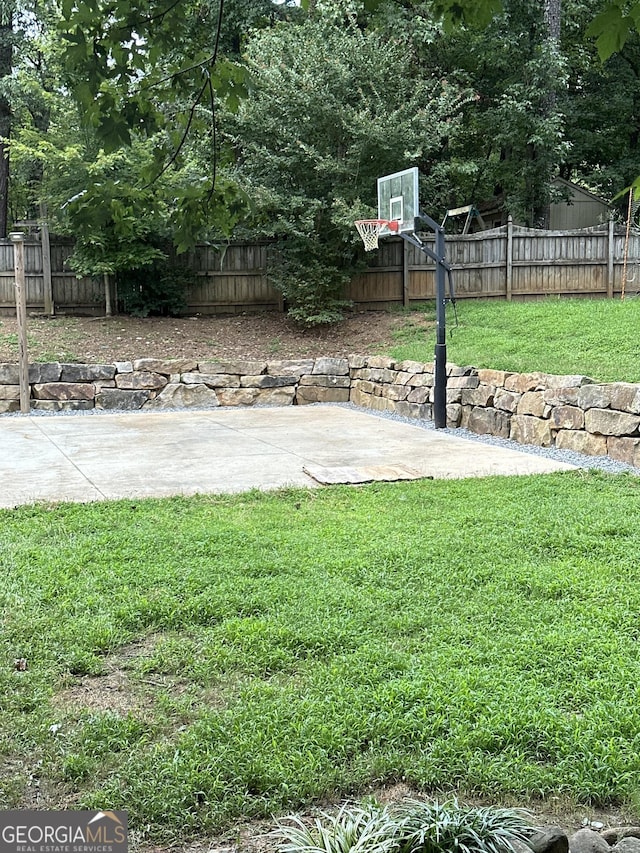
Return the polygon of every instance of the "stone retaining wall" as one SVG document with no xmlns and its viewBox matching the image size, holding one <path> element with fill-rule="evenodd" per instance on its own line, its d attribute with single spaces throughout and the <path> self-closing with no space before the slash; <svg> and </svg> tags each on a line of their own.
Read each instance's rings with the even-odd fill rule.
<svg viewBox="0 0 640 853">
<path fill-rule="evenodd" d="M 199 363 L 184 359 L 142 359 L 111 364 L 74 364 L 52 363 L 30 365 L 31 408 L 36 411 L 129 410 L 155 410 L 190 407 L 299 405 L 320 402 L 348 402 L 377 411 L 392 411 L 409 418 L 432 419 L 434 365 L 409 361 L 397 362 L 385 357 L 353 355 L 348 358 L 322 358 L 279 361 L 226 361 Z M 557 447 L 592 455 L 606 455 L 640 468 L 640 384 L 621 383 L 599 384 L 582 375 L 520 374 L 447 365 L 447 426 L 464 427 L 476 433 L 510 438 L 521 443 Z M 0 413 L 19 411 L 19 378 L 16 364 L 0 364 Z"/>
</svg>

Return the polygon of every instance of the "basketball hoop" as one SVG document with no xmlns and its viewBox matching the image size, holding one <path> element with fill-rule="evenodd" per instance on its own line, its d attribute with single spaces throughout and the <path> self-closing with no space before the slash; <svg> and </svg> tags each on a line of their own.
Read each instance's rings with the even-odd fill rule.
<svg viewBox="0 0 640 853">
<path fill-rule="evenodd" d="M 385 227 L 390 231 L 397 232 L 399 223 L 397 221 L 380 219 L 372 219 L 370 220 L 359 220 L 355 221 L 355 225 L 363 241 L 364 245 L 365 251 L 370 251 L 378 248 L 378 243 L 381 230 Z"/>
</svg>

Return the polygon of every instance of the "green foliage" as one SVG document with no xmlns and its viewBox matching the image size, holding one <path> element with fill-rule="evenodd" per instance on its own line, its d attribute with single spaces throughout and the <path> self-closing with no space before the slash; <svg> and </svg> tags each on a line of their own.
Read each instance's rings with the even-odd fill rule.
<svg viewBox="0 0 640 853">
<path fill-rule="evenodd" d="M 464 121 L 447 137 L 447 145 L 439 159 L 439 180 L 448 197 L 449 207 L 486 201 L 494 196 L 519 222 L 533 226 L 543 225 L 550 199 L 550 186 L 565 152 L 562 119 L 556 104 L 557 95 L 563 90 L 566 74 L 563 58 L 549 39 L 542 4 L 534 0 L 504 0 L 504 10 L 484 29 L 457 28 L 417 47 L 422 65 L 439 68 L 442 74 L 473 91 L 474 95 L 464 105 Z"/>
<path fill-rule="evenodd" d="M 604 61 L 623 48 L 631 33 L 640 30 L 640 3 L 635 0 L 609 0 L 604 3 L 598 3 L 599 9 L 586 29 L 585 36 L 595 39 L 600 57 Z M 499 13 L 503 7 L 502 0 L 434 0 L 433 7 L 435 14 L 443 18 L 448 29 L 461 23 L 482 27 L 487 25 L 493 16 Z"/>
<path fill-rule="evenodd" d="M 450 29 L 462 23 L 476 27 L 483 27 L 488 25 L 493 17 L 502 10 L 502 0 L 434 0 L 433 8 L 436 15 L 443 18 L 446 27 Z"/>
<path fill-rule="evenodd" d="M 31 127 L 22 128 L 12 145 L 12 159 L 17 175 L 27 175 L 34 169 L 40 173 L 38 196 L 47 200 L 51 230 L 75 237 L 75 250 L 69 266 L 81 275 L 101 276 L 148 267 L 174 248 L 180 254 L 213 230 L 228 235 L 245 213 L 247 200 L 228 176 L 221 175 L 214 186 L 198 167 L 197 152 L 185 159 L 181 166 L 153 181 L 155 140 L 138 140 L 129 147 L 108 154 L 96 146 L 94 136 L 85 134 L 74 123 L 74 115 L 56 105 L 47 135 Z"/>
<path fill-rule="evenodd" d="M 320 240 L 301 237 L 295 237 L 282 243 L 272 252 L 269 267 L 269 278 L 282 294 L 289 316 L 299 323 L 310 327 L 337 322 L 342 318 L 344 310 L 352 304 L 342 297 L 351 277 L 347 268 L 348 256 L 344 258 L 342 268 L 339 259 L 331 258 L 332 246 L 323 245 Z"/>
<path fill-rule="evenodd" d="M 526 841 L 532 834 L 531 818 L 522 810 L 503 808 L 460 806 L 456 798 L 443 802 L 405 801 L 400 807 L 398 834 L 400 838 L 400 846 L 403 853 L 513 853 L 513 841 Z"/>
<path fill-rule="evenodd" d="M 185 313 L 187 309 L 186 293 L 188 288 L 196 282 L 196 275 L 186 267 L 162 260 L 150 266 L 136 269 L 132 268 L 122 272 L 117 278 L 118 295 L 119 305 L 124 313 L 139 317 L 156 316 L 179 316 Z"/>
<path fill-rule="evenodd" d="M 596 145 L 582 145 L 579 137 L 590 129 L 608 127 L 607 140 L 629 138 L 633 104 L 621 111 L 618 91 L 634 92 L 633 80 L 616 71 L 603 81 L 593 80 L 593 91 L 614 92 L 609 117 L 620 114 L 620 121 L 602 121 L 607 99 L 602 100 L 595 117 L 581 95 L 563 100 L 559 112 L 572 118 L 568 140 L 558 115 L 548 110 L 548 99 L 562 91 L 563 68 L 546 48 L 540 3 L 487 0 L 445 0 L 413 6 L 411 15 L 383 3 L 372 16 L 372 4 L 319 3 L 315 34 L 286 19 L 301 20 L 302 12 L 259 0 L 232 0 L 221 20 L 218 1 L 165 3 L 160 0 L 99 0 L 83 5 L 64 0 L 58 14 L 52 6 L 38 7 L 34 16 L 24 4 L 27 37 L 8 91 L 19 136 L 26 124 L 54 137 L 61 131 L 80 132 L 67 104 L 63 125 L 47 127 L 55 101 L 72 92 L 81 107 L 80 120 L 91 138 L 83 155 L 90 161 L 101 147 L 108 153 L 138 146 L 143 138 L 153 140 L 134 177 L 136 193 L 160 179 L 174 244 L 184 250 L 209 228 L 228 235 L 241 220 L 248 200 L 235 187 L 227 171 L 233 155 L 215 134 L 215 117 L 221 108 L 234 113 L 247 94 L 247 70 L 237 59 L 247 37 L 247 25 L 263 30 L 248 43 L 249 66 L 259 87 L 253 94 L 271 103 L 281 120 L 304 129 L 310 107 L 314 121 L 322 116 L 303 82 L 316 70 L 320 91 L 330 92 L 317 136 L 356 138 L 368 128 L 374 150 L 387 143 L 385 154 L 362 150 L 360 159 L 315 147 L 304 137 L 297 153 L 320 157 L 323 165 L 310 173 L 335 172 L 332 203 L 370 207 L 372 181 L 379 173 L 417 162 L 425 176 L 423 192 L 435 208 L 491 194 L 498 184 L 513 212 L 532 222 L 544 206 L 548 176 L 561 160 L 565 139 L 576 156 L 566 159 L 566 170 L 583 173 L 593 186 L 605 156 L 597 160 Z M 565 5 L 564 29 L 572 33 L 572 45 L 583 44 L 586 24 L 596 16 L 591 32 L 613 38 L 616 47 L 628 49 L 640 5 L 619 0 Z M 457 107 L 450 104 L 446 133 L 432 134 L 425 153 L 408 119 L 413 104 L 420 125 L 425 103 L 437 107 L 431 114 L 437 126 L 442 117 L 442 99 L 422 81 L 446 80 L 453 97 L 470 87 L 475 97 L 464 101 L 464 122 L 458 121 Z M 15 159 L 19 173 L 15 196 L 16 205 L 37 210 L 39 201 L 47 200 L 47 172 L 54 168 L 40 155 Z M 259 213 L 251 228 L 282 219 L 281 232 L 292 233 L 281 192 L 265 200 L 262 177 L 248 173 L 244 163 L 242 179 Z M 278 50 L 287 69 L 280 69 L 282 93 L 292 89 L 287 72 L 302 82 L 287 116 L 277 101 Z M 354 35 L 361 29 L 379 27 L 380 48 L 370 47 L 368 60 Z M 111 199 L 90 186 L 82 212 L 111 205 Z M 608 177 L 630 184 L 634 151 L 629 145 L 624 164 Z M 345 122 L 345 104 L 356 108 L 360 82 L 379 78 L 373 91 L 364 86 L 358 113 Z M 316 65 L 305 64 L 286 43 L 299 38 Z M 338 43 L 330 33 L 332 20 L 339 30 L 350 14 L 349 38 Z M 273 81 L 269 82 L 258 52 L 265 45 L 273 63 Z M 403 114 L 389 89 L 392 80 L 408 104 Z M 353 51 L 353 62 L 326 62 L 335 52 Z M 255 141 L 250 133 L 246 143 L 237 139 L 235 147 L 249 157 Z M 366 192 L 344 190 L 355 173 Z M 136 198 L 140 218 L 156 216 Z M 277 147 L 288 141 L 268 127 Z M 303 232 L 314 240 L 327 229 L 321 223 L 320 230 Z M 327 207 L 327 193 L 320 189 L 316 199 Z M 438 51 L 417 50 L 421 39 Z M 304 192 L 316 200 L 311 182 Z M 287 169 L 287 156 L 280 156 L 280 168 Z M 325 120 L 336 115 L 336 129 Z"/>
<path fill-rule="evenodd" d="M 227 131 L 240 155 L 236 173 L 253 206 L 248 228 L 254 233 L 285 238 L 284 263 L 274 278 L 298 318 L 310 323 L 333 315 L 344 297 L 343 284 L 361 254 L 352 221 L 374 214 L 376 177 L 418 163 L 427 175 L 440 154 L 444 138 L 455 131 L 467 92 L 439 77 L 412 74 L 413 54 L 407 46 L 375 32 L 364 32 L 337 8 L 325 18 L 258 32 L 247 47 L 247 63 L 253 77 L 253 94 L 227 122 Z"/>
<path fill-rule="evenodd" d="M 464 807 L 455 798 L 444 803 L 407 800 L 396 806 L 381 806 L 375 803 L 363 806 L 343 806 L 335 815 L 324 812 L 309 825 L 295 815 L 288 818 L 288 823 L 280 822 L 274 834 L 279 841 L 278 848 L 282 853 L 409 853 L 513 853 L 512 841 L 525 840 L 531 836 L 532 826 L 525 812 L 514 809 Z"/>
<path fill-rule="evenodd" d="M 248 41 L 255 30 L 271 27 L 280 21 L 293 20 L 300 18 L 301 14 L 300 6 L 291 0 L 287 2 L 275 3 L 270 0 L 225 0 L 220 37 L 220 51 L 226 56 L 239 60 Z"/>
<path fill-rule="evenodd" d="M 110 155 L 99 152 L 91 164 L 77 163 L 80 168 L 75 180 L 83 187 L 61 206 L 69 231 L 75 238 L 75 249 L 68 265 L 81 275 L 98 276 L 148 266 L 157 258 L 163 257 L 163 252 L 152 243 L 161 230 L 162 218 L 161 201 L 151 187 L 140 187 L 134 176 L 136 164 L 135 152 L 120 151 Z"/>
<path fill-rule="evenodd" d="M 175 151 L 179 151 L 185 133 L 209 132 L 211 118 L 198 109 L 201 104 L 212 104 L 217 99 L 233 109 L 244 92 L 242 69 L 217 56 L 217 34 L 221 9 L 216 3 L 176 2 L 167 4 L 164 0 L 98 0 L 92 3 L 77 4 L 70 0 L 61 2 L 62 19 L 58 28 L 65 43 L 64 57 L 68 83 L 82 108 L 84 120 L 95 132 L 108 152 L 130 144 L 136 135 L 154 136 L 160 129 L 176 135 Z M 163 157 L 159 151 L 157 164 L 162 165 Z"/>
<path fill-rule="evenodd" d="M 64 41 L 65 83 L 78 102 L 82 122 L 108 155 L 133 149 L 146 139 L 152 142 L 131 187 L 137 192 L 161 198 L 167 209 L 166 230 L 180 252 L 186 250 L 209 228 L 225 236 L 230 233 L 244 208 L 244 201 L 229 178 L 221 178 L 218 169 L 229 153 L 221 151 L 216 132 L 216 112 L 223 103 L 226 110 L 234 111 L 246 93 L 246 74 L 242 66 L 218 54 L 222 28 L 222 2 L 166 2 L 162 0 L 102 0 L 81 4 L 62 0 L 59 31 Z M 95 218 L 102 203 L 98 192 L 87 194 L 82 214 Z M 155 212 L 138 206 L 138 217 L 153 219 Z M 188 162 L 194 149 L 199 150 L 196 162 Z M 155 224 L 146 222 L 147 233 L 153 233 Z"/>
<path fill-rule="evenodd" d="M 381 806 L 372 805 L 364 807 L 350 806 L 343 806 L 336 814 L 322 813 L 321 817 L 315 818 L 311 827 L 297 816 L 290 816 L 287 823 L 279 823 L 277 830 L 273 834 L 278 841 L 278 849 L 283 853 L 366 853 L 398 853 L 398 826 L 389 810 Z"/>
<path fill-rule="evenodd" d="M 609 59 L 613 54 L 623 49 L 631 33 L 640 31 L 640 3 L 626 0 L 610 0 L 591 22 L 587 28 L 586 35 L 595 38 L 599 55 L 602 61 Z"/>
<path fill-rule="evenodd" d="M 166 4 L 142 0 L 141 4 L 62 3 L 59 11 L 50 4 L 27 17 L 29 38 L 11 82 L 11 101 L 15 122 L 10 158 L 16 179 L 12 199 L 16 218 L 41 216 L 40 204 L 47 204 L 51 228 L 77 237 L 76 269 L 98 275 L 135 265 L 148 265 L 157 255 L 150 249 L 151 240 L 166 239 L 182 252 L 211 230 L 227 236 L 243 214 L 247 202 L 227 175 L 216 174 L 229 156 L 216 141 L 214 115 L 220 101 L 232 111 L 245 91 L 244 68 L 216 54 L 215 25 L 219 19 L 217 4 Z"/>
<path fill-rule="evenodd" d="M 235 229 L 307 240 L 310 268 L 291 269 L 285 288 L 297 317 L 318 318 L 333 315 L 342 299 L 343 270 L 362 261 L 351 230 L 354 217 L 373 213 L 376 176 L 416 163 L 422 171 L 422 194 L 431 212 L 497 195 L 520 221 L 541 224 L 547 208 L 549 178 L 558 171 L 608 195 L 636 182 L 639 143 L 636 131 L 640 3 L 635 0 L 564 0 L 561 49 L 549 39 L 541 3 L 531 0 L 437 0 L 403 5 L 373 0 L 322 0 L 308 4 L 309 12 L 264 0 L 227 0 L 223 16 L 220 0 L 99 0 L 33 5 L 27 0 L 5 4 L 4 43 L 21 44 L 13 53 L 15 68 L 0 79 L 0 100 L 12 134 L 11 161 L 16 177 L 10 196 L 14 218 L 40 215 L 40 203 L 48 203 L 52 224 L 80 237 L 76 266 L 99 273 L 153 260 L 153 240 L 167 239 L 182 252 L 207 233 L 230 235 Z M 96 161 L 125 153 L 130 165 L 109 176 L 89 174 Z M 619 53 L 600 68 L 586 28 L 603 58 Z M 315 263 L 326 263 L 328 283 L 319 281 Z M 309 301 L 305 281 L 321 291 Z M 216 132 L 223 111 L 227 135 Z M 232 166 L 236 153 L 242 158 L 237 172 Z"/>
<path fill-rule="evenodd" d="M 634 118 L 640 106 L 640 39 L 637 34 L 630 35 L 621 51 L 603 63 L 598 57 L 595 47 L 583 38 L 585 28 L 598 4 L 592 2 L 587 4 L 575 3 L 568 6 L 561 46 L 566 57 L 568 76 L 566 90 L 558 94 L 558 106 L 564 116 L 564 133 L 569 144 L 563 158 L 560 175 L 569 179 L 579 178 L 585 185 L 605 198 L 613 198 L 622 190 L 630 185 L 638 174 L 640 160 L 637 134 L 634 129 Z M 621 218 L 626 219 L 625 199 L 618 204 Z"/>
</svg>

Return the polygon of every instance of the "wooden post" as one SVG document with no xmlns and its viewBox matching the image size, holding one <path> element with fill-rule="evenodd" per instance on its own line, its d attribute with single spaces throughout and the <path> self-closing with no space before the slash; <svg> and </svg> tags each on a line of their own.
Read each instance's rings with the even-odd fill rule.
<svg viewBox="0 0 640 853">
<path fill-rule="evenodd" d="M 632 218 L 633 202 L 633 189 L 629 189 L 629 195 L 628 212 L 626 226 L 624 249 L 623 265 L 621 287 L 621 300 L 624 302 L 626 290 L 628 257 L 629 249 L 630 231 Z"/>
<path fill-rule="evenodd" d="M 607 262 L 607 298 L 614 298 L 614 221 L 612 216 L 608 222 L 608 239 Z"/>
<path fill-rule="evenodd" d="M 41 220 L 40 233 L 42 257 L 43 283 L 43 291 L 44 313 L 50 316 L 54 316 L 54 305 L 52 287 L 51 260 L 50 255 L 50 241 L 48 225 L 46 220 L 47 210 L 45 203 L 40 205 L 40 212 Z"/>
<path fill-rule="evenodd" d="M 111 283 L 110 276 L 108 273 L 104 273 L 105 299 L 105 317 L 112 317 Z"/>
<path fill-rule="evenodd" d="M 24 234 L 20 232 L 13 232 L 9 235 L 14 245 L 15 296 L 19 343 L 19 374 L 20 396 L 20 412 L 28 415 L 30 408 L 29 367 L 27 349 L 26 314 L 26 296 L 24 250 Z"/>
<path fill-rule="evenodd" d="M 410 283 L 409 260 L 410 248 L 408 242 L 403 241 L 403 289 L 402 300 L 404 308 L 410 306 Z"/>
<path fill-rule="evenodd" d="M 509 214 L 507 224 L 507 235 L 506 268 L 506 297 L 507 301 L 512 301 L 512 295 L 513 263 L 513 223 L 512 216 Z"/>
</svg>

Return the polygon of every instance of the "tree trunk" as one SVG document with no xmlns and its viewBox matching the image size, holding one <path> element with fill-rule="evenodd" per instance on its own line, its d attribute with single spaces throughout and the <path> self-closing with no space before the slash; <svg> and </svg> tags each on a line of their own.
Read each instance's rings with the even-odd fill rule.
<svg viewBox="0 0 640 853">
<path fill-rule="evenodd" d="M 8 230 L 9 157 L 8 144 L 11 132 L 11 111 L 9 101 L 4 97 L 0 95 L 0 238 L 6 238 Z M 10 76 L 12 71 L 12 38 L 13 34 L 11 9 L 5 9 L 11 4 L 2 4 L 5 11 L 4 17 L 0 21 L 0 79 Z"/>
<path fill-rule="evenodd" d="M 544 18 L 546 30 L 546 37 L 549 50 L 549 58 L 553 57 L 553 64 L 556 65 L 559 59 L 561 28 L 561 6 L 562 0 L 544 0 Z M 549 228 L 551 208 L 549 198 L 533 212 L 534 225 L 538 227 Z M 545 99 L 544 110 L 547 117 L 551 117 L 556 111 L 557 101 L 555 90 L 551 82 Z M 549 181 L 554 176 L 548 175 Z"/>
<path fill-rule="evenodd" d="M 561 0 L 545 0 L 545 11 L 544 15 L 549 39 L 556 44 L 556 50 L 560 40 L 561 30 Z"/>
<path fill-rule="evenodd" d="M 31 209 L 28 211 L 27 218 L 32 219 L 42 217 L 42 202 L 41 197 L 44 172 L 44 165 L 42 161 L 38 159 L 33 165 L 30 176 L 28 180 L 29 192 L 29 201 Z M 50 109 L 46 106 L 42 108 L 30 108 L 31 116 L 35 127 L 44 137 L 49 130 L 51 117 Z M 41 84 L 44 91 L 48 92 L 53 91 L 41 80 Z"/>
</svg>

